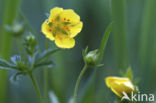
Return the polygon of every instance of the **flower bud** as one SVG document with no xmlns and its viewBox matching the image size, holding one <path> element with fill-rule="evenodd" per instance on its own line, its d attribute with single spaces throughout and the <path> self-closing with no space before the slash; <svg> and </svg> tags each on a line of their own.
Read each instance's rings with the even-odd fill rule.
<svg viewBox="0 0 156 103">
<path fill-rule="evenodd" d="M 24 38 L 24 45 L 26 50 L 29 55 L 32 55 L 36 50 L 36 40 L 35 36 L 31 35 L 27 36 Z"/>
<path fill-rule="evenodd" d="M 25 25 L 22 23 L 15 23 L 11 26 L 9 26 L 7 25 L 5 26 L 6 30 L 13 34 L 14 37 L 19 37 L 23 34 L 25 29 Z"/>
<path fill-rule="evenodd" d="M 130 93 L 133 91 L 135 91 L 135 87 L 132 82 L 131 82 L 129 78 L 123 77 L 107 77 L 105 80 L 106 84 L 117 96 L 122 97 L 125 95 L 123 93 L 129 94 Z"/>
<path fill-rule="evenodd" d="M 95 66 L 97 64 L 99 57 L 99 53 L 100 55 L 99 50 L 96 49 L 96 50 L 91 51 L 85 54 L 84 59 L 86 63 L 90 66 Z"/>
</svg>

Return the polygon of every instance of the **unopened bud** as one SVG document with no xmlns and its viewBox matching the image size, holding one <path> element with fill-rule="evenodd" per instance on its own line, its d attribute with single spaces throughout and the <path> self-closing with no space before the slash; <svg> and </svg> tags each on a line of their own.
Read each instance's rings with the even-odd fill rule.
<svg viewBox="0 0 156 103">
<path fill-rule="evenodd" d="M 32 55 L 36 50 L 36 40 L 35 36 L 31 35 L 27 36 L 24 38 L 24 45 L 26 50 L 29 55 Z"/>
<path fill-rule="evenodd" d="M 22 23 L 15 23 L 11 26 L 9 26 L 7 25 L 5 26 L 6 30 L 13 34 L 14 37 L 19 37 L 23 34 L 25 29 L 25 25 Z"/>
<path fill-rule="evenodd" d="M 85 63 L 86 62 L 89 66 L 95 66 L 97 64 L 99 57 L 99 53 L 100 55 L 99 50 L 94 50 L 89 52 L 84 56 Z"/>
</svg>

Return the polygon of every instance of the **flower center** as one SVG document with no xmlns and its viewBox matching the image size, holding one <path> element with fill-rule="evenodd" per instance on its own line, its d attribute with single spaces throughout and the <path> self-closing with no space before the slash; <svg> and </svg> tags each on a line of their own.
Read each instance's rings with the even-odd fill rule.
<svg viewBox="0 0 156 103">
<path fill-rule="evenodd" d="M 71 24 L 70 19 L 64 18 L 59 17 L 61 16 L 57 16 L 57 17 L 50 22 L 49 20 L 48 26 L 49 24 L 49 29 L 48 29 L 50 33 L 51 31 L 54 37 L 58 34 L 69 35 L 70 33 L 70 26 Z"/>
</svg>

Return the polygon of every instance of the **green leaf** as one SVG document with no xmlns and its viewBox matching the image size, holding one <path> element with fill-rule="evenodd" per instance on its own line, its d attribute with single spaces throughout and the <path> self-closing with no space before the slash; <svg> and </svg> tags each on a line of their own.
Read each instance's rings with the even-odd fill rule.
<svg viewBox="0 0 156 103">
<path fill-rule="evenodd" d="M 59 51 L 61 49 L 56 48 L 58 49 L 50 49 L 46 50 L 42 53 L 37 61 L 38 62 L 39 62 L 45 59 L 51 55 Z"/>
<path fill-rule="evenodd" d="M 56 65 L 55 64 L 52 60 L 44 60 L 44 61 L 37 63 L 34 64 L 34 68 L 36 69 L 37 68 L 45 67 L 50 68 Z"/>
<path fill-rule="evenodd" d="M 100 51 L 99 62 L 101 62 L 104 52 L 108 39 L 112 28 L 112 22 L 107 28 L 102 39 L 102 41 L 100 47 Z"/>
<path fill-rule="evenodd" d="M 14 82 L 13 83 L 17 81 L 19 76 L 23 75 L 27 75 L 26 74 L 25 72 L 18 72 L 13 75 L 12 76 L 10 80 L 12 81 L 10 82 Z"/>
<path fill-rule="evenodd" d="M 16 66 L 15 65 L 10 63 L 3 59 L 0 59 L 0 69 L 6 69 L 7 70 L 16 69 Z"/>
<path fill-rule="evenodd" d="M 125 77 L 128 77 L 132 82 L 133 80 L 133 72 L 131 67 L 128 67 L 127 71 L 125 75 Z"/>
</svg>

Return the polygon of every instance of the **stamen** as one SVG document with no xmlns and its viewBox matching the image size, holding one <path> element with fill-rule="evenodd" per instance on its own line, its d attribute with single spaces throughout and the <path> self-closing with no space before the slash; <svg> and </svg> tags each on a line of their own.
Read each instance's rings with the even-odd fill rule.
<svg viewBox="0 0 156 103">
<path fill-rule="evenodd" d="M 70 21 L 70 19 L 69 19 L 66 21 Z"/>
<path fill-rule="evenodd" d="M 53 30 L 50 28 L 47 30 L 50 32 Z"/>
</svg>

